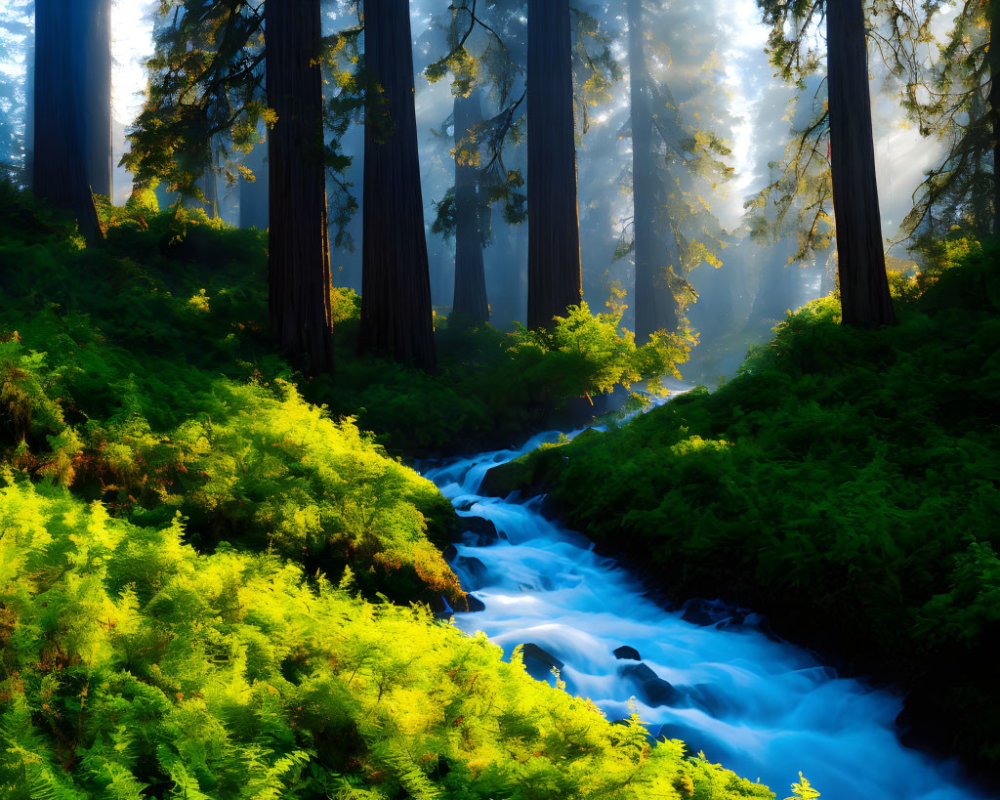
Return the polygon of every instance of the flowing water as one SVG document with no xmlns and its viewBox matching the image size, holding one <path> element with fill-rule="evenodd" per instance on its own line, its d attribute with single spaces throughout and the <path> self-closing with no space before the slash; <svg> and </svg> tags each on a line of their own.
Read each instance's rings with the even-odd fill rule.
<svg viewBox="0 0 1000 800">
<path fill-rule="evenodd" d="M 478 489 L 487 470 L 558 436 L 543 433 L 517 451 L 498 451 L 436 465 L 425 473 L 454 504 L 460 516 L 481 518 L 494 524 L 499 536 L 481 522 L 456 545 L 451 566 L 482 609 L 455 615 L 455 625 L 467 632 L 483 631 L 509 655 L 515 646 L 523 643 L 525 665 L 534 676 L 555 682 L 551 667 L 556 666 L 568 692 L 592 699 L 611 720 L 628 717 L 631 702 L 652 734 L 685 740 L 694 749 L 742 775 L 769 784 L 782 799 L 801 770 L 827 800 L 955 800 L 988 797 L 960 782 L 958 767 L 904 747 L 895 733 L 894 720 L 901 708 L 902 696 L 841 677 L 804 650 L 766 635 L 753 614 L 745 617 L 718 604 L 700 603 L 681 611 L 667 611 L 647 597 L 638 579 L 611 559 L 596 554 L 588 540 L 543 518 L 538 501 L 481 497 Z"/>
</svg>

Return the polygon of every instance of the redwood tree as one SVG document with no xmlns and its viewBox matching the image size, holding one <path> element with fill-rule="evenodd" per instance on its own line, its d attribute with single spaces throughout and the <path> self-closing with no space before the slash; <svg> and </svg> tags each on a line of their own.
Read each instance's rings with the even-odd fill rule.
<svg viewBox="0 0 1000 800">
<path fill-rule="evenodd" d="M 829 0 L 826 11 L 830 137 L 833 201 L 837 238 L 837 247 L 843 322 L 848 325 L 874 326 L 894 323 L 894 315 L 886 272 L 875 167 L 865 23 L 862 0 Z"/>
<path fill-rule="evenodd" d="M 579 236 L 569 0 L 528 0 L 528 60 L 527 71 L 529 270 L 528 285 L 528 327 L 533 328 L 547 326 L 554 316 L 565 314 L 568 306 L 580 304 L 583 298 Z"/>
<path fill-rule="evenodd" d="M 807 213 L 814 220 L 800 227 L 799 257 L 824 246 L 830 241 L 821 224 L 827 217 L 826 199 L 832 199 L 844 324 L 875 326 L 895 322 L 887 280 L 875 170 L 869 85 L 867 23 L 879 28 L 879 53 L 885 57 L 887 69 L 906 72 L 914 62 L 923 62 L 931 15 L 939 0 L 918 4 L 894 0 L 876 3 L 869 0 L 807 0 L 790 4 L 781 0 L 756 0 L 771 28 L 768 49 L 783 78 L 805 84 L 804 77 L 826 61 L 828 106 L 822 107 L 805 128 L 798 130 L 778 178 L 752 202 L 759 210 L 776 205 L 780 224 L 791 210 L 797 210 L 800 224 Z M 819 20 L 826 19 L 826 51 L 815 50 Z M 830 169 L 826 169 L 827 129 L 829 133 Z"/>
<path fill-rule="evenodd" d="M 37 196 L 74 214 L 78 220 L 81 232 L 89 242 L 99 241 L 101 234 L 87 172 L 86 100 L 79 77 L 84 74 L 87 57 L 82 36 L 89 4 L 75 0 L 35 0 L 34 134 L 32 187 Z"/>
<path fill-rule="evenodd" d="M 84 120 L 83 141 L 87 175 L 92 192 L 113 199 L 112 103 L 111 0 L 79 0 L 80 28 L 78 35 L 83 51 L 84 68 L 75 78 L 80 82 L 84 105 Z"/>
<path fill-rule="evenodd" d="M 408 0 L 364 0 L 365 64 L 368 72 L 364 166 L 362 311 L 359 344 L 363 351 L 385 354 L 399 361 L 432 370 L 436 363 L 429 275 L 417 141 L 410 17 Z"/>
<path fill-rule="evenodd" d="M 331 277 L 323 155 L 323 112 L 322 79 L 317 59 L 321 45 L 320 0 L 270 0 L 265 7 L 266 80 L 268 104 L 278 117 L 268 139 L 270 216 L 269 261 L 269 307 L 272 330 L 283 350 L 307 372 L 313 374 L 333 369 L 330 296 Z"/>
</svg>

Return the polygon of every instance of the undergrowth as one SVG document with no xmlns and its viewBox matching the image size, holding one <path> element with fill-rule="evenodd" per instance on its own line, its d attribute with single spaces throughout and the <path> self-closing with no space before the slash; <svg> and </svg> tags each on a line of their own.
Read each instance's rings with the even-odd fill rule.
<svg viewBox="0 0 1000 800">
<path fill-rule="evenodd" d="M 363 588 L 404 601 L 445 596 L 460 603 L 463 593 L 434 542 L 445 542 L 454 513 L 433 485 L 389 456 L 349 419 L 334 423 L 328 412 L 304 401 L 282 360 L 269 351 L 262 329 L 259 291 L 233 281 L 260 255 L 261 239 L 256 232 L 226 231 L 197 211 L 149 216 L 138 197 L 121 227 L 111 227 L 107 250 L 81 250 L 77 242 L 49 222 L 6 228 L 0 241 L 0 456 L 13 470 L 32 479 L 69 487 L 81 498 L 102 501 L 112 514 L 144 524 L 163 525 L 178 511 L 186 518 L 190 540 L 206 551 L 225 541 L 254 550 L 272 549 L 313 569 L 337 572 L 352 565 Z M 27 202 L 7 187 L 0 201 L 16 208 Z M 218 266 L 207 270 L 186 248 Z"/>
<path fill-rule="evenodd" d="M 942 251 L 946 268 L 914 277 L 892 276 L 900 325 L 870 332 L 839 325 L 839 305 L 833 297 L 816 301 L 788 317 L 768 345 L 752 351 L 739 375 L 712 394 L 698 389 L 620 428 L 542 451 L 491 479 L 500 490 L 542 485 L 566 520 L 606 547 L 633 556 L 678 598 L 720 595 L 765 611 L 786 630 L 843 657 L 846 665 L 887 674 L 912 689 L 908 717 L 922 720 L 948 750 L 1000 767 L 1000 693 L 993 673 L 1000 623 L 1000 248 L 955 242 Z"/>
<path fill-rule="evenodd" d="M 336 588 L 322 577 L 310 584 L 299 569 L 272 556 L 240 553 L 226 547 L 204 556 L 186 544 L 179 517 L 162 530 L 115 520 L 99 502 L 88 506 L 59 487 L 31 484 L 8 473 L 0 499 L 0 794 L 5 800 L 185 798 L 189 800 L 292 798 L 371 800 L 438 798 L 536 800 L 564 798 L 774 798 L 771 793 L 699 758 L 687 758 L 679 741 L 651 745 L 637 717 L 614 726 L 592 705 L 529 677 L 517 652 L 508 664 L 484 636 L 469 638 L 422 608 L 368 602 L 356 595 L 349 570 Z"/>
</svg>

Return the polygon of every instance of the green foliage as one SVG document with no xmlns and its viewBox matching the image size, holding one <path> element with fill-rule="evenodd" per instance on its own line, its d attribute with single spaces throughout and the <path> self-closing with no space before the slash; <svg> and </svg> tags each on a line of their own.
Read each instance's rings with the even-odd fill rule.
<svg viewBox="0 0 1000 800">
<path fill-rule="evenodd" d="M 148 197 L 138 194 L 124 208 L 102 207 L 102 216 L 109 227 L 107 252 L 81 251 L 50 235 L 40 247 L 29 227 L 26 241 L 0 239 L 0 457 L 23 475 L 70 487 L 85 498 L 101 500 L 117 515 L 155 525 L 166 524 L 178 510 L 188 519 L 189 538 L 206 549 L 226 540 L 239 547 L 272 548 L 313 568 L 339 572 L 350 563 L 366 593 L 381 591 L 398 599 L 446 597 L 461 604 L 463 595 L 437 548 L 426 537 L 444 541 L 454 513 L 432 485 L 388 456 L 348 419 L 335 423 L 324 410 L 304 401 L 264 336 L 263 259 L 261 234 L 223 230 L 220 223 L 178 205 L 158 215 Z M 338 291 L 333 298 L 338 317 L 355 317 L 357 297 Z"/>
<path fill-rule="evenodd" d="M 799 776 L 801 783 L 792 783 L 793 792 L 793 796 L 785 799 L 788 800 L 815 800 L 821 796 L 821 793 L 814 788 L 800 771 Z"/>
<path fill-rule="evenodd" d="M 64 486 L 142 524 L 165 525 L 178 510 L 186 517 L 190 539 L 206 550 L 226 541 L 239 547 L 270 548 L 313 568 L 336 574 L 350 564 L 361 589 L 400 599 L 446 597 L 462 604 L 459 586 L 434 545 L 446 541 L 454 512 L 431 485 L 400 465 L 354 425 L 376 430 L 398 452 L 502 444 L 558 417 L 568 398 L 598 393 L 639 380 L 655 380 L 685 356 L 689 342 L 676 338 L 638 348 L 617 330 L 619 316 L 576 310 L 547 333 L 502 335 L 491 329 L 441 331 L 442 371 L 434 376 L 352 353 L 361 300 L 350 290 L 334 289 L 331 298 L 339 346 L 338 375 L 299 383 L 266 337 L 263 234 L 234 230 L 178 203 L 160 214 L 149 191 L 138 191 L 124 207 L 100 206 L 108 244 L 103 252 L 81 250 L 38 221 L 18 193 L 0 194 L 12 218 L 35 220 L 0 240 L 0 454 L 19 472 Z M 326 404 L 328 412 L 305 400 Z"/>
<path fill-rule="evenodd" d="M 695 340 L 689 333 L 673 334 L 660 333 L 647 344 L 637 349 L 632 332 L 620 332 L 619 327 L 623 308 L 604 314 L 592 314 L 586 303 L 569 308 L 566 317 L 556 317 L 550 328 L 530 331 L 519 325 L 515 331 L 512 351 L 518 356 L 519 370 L 525 381 L 543 385 L 559 395 L 575 395 L 609 392 L 619 385 L 628 388 L 634 383 L 645 379 L 647 392 L 662 393 L 662 378 L 668 374 L 680 377 L 675 365 L 684 362 Z"/>
<path fill-rule="evenodd" d="M 478 329 L 438 326 L 439 373 L 433 376 L 380 359 L 359 359 L 346 349 L 338 353 L 338 373 L 332 378 L 315 379 L 308 396 L 322 400 L 335 410 L 356 414 L 362 427 L 380 432 L 380 441 L 392 449 L 420 453 L 465 450 L 492 445 L 503 446 L 533 430 L 565 422 L 569 399 L 588 397 L 643 381 L 646 392 L 662 392 L 660 380 L 665 374 L 676 374 L 676 365 L 685 361 L 695 340 L 688 332 L 661 336 L 637 349 L 631 332 L 619 330 L 620 312 L 593 315 L 586 306 L 573 308 L 548 331 L 530 331 L 520 326 L 505 336 L 488 325 Z M 337 329 L 339 342 L 349 341 L 358 319 L 354 316 L 342 319 Z"/>
<path fill-rule="evenodd" d="M 986 665 L 1000 624 L 998 511 L 1000 488 L 1000 251 L 994 243 L 980 247 L 964 242 L 941 248 L 966 255 L 949 268 L 946 256 L 934 273 L 894 279 L 900 326 L 876 331 L 851 330 L 839 325 L 839 305 L 833 297 L 817 301 L 785 319 L 771 343 L 750 353 L 740 374 L 713 394 L 698 389 L 620 428 L 541 453 L 519 468 L 521 478 L 539 479 L 570 523 L 597 540 L 642 560 L 678 598 L 723 594 L 762 610 L 799 636 L 822 629 L 825 644 L 879 667 L 927 697 L 965 754 L 1000 758 L 1000 725 L 994 712 L 1000 695 Z"/>
<path fill-rule="evenodd" d="M 127 208 L 102 208 L 109 235 L 101 251 L 81 249 L 59 228 L 48 228 L 16 194 L 0 189 L 0 201 L 27 222 L 0 236 L 0 381 L 4 414 L 0 422 L 0 797 L 11 800 L 46 798 L 299 798 L 533 800 L 669 797 L 773 798 L 766 789 L 685 754 L 681 742 L 652 743 L 638 719 L 612 726 L 593 705 L 528 677 L 517 654 L 507 664 L 486 637 L 469 638 L 413 600 L 463 602 L 461 589 L 437 548 L 449 537 L 454 511 L 433 485 L 386 453 L 348 417 L 335 422 L 327 409 L 302 399 L 331 389 L 324 381 L 298 382 L 264 336 L 262 234 L 234 231 L 178 206 L 158 214 L 140 194 Z M 638 350 L 615 345 L 617 319 L 576 310 L 548 343 L 524 343 L 489 330 L 445 335 L 465 360 L 486 352 L 485 367 L 456 363 L 454 371 L 411 386 L 414 373 L 373 360 L 343 359 L 347 381 L 363 379 L 371 397 L 397 428 L 420 426 L 414 399 L 455 398 L 434 411 L 433 431 L 469 430 L 470 422 L 449 419 L 465 406 L 483 427 L 504 416 L 482 396 L 465 397 L 465 387 L 494 391 L 506 403 L 526 364 L 551 363 L 517 391 L 536 392 L 555 374 L 567 391 L 625 376 Z M 345 289 L 331 296 L 340 332 L 357 324 L 358 297 Z M 346 389 L 339 402 L 357 408 L 357 391 Z M 563 350 L 593 350 L 563 363 Z M 464 384 L 453 380 L 462 370 L 476 374 Z"/>
<path fill-rule="evenodd" d="M 904 106 L 924 137 L 933 136 L 944 144 L 945 154 L 938 165 L 927 172 L 924 180 L 914 193 L 914 206 L 901 225 L 902 235 L 925 245 L 950 232 L 956 225 L 978 237 L 995 233 L 995 199 L 993 153 L 996 110 L 992 91 L 993 77 L 997 70 L 996 54 L 991 46 L 995 23 L 992 5 L 979 2 L 957 3 L 951 29 L 942 43 L 928 37 L 928 51 L 938 50 L 932 62 L 920 57 L 908 67 Z M 937 10 L 944 5 L 938 0 L 930 0 L 928 10 Z"/>
<path fill-rule="evenodd" d="M 500 649 L 482 637 L 470 638 L 421 609 L 369 603 L 320 579 L 310 586 L 299 569 L 275 558 L 223 549 L 201 556 L 187 544 L 179 516 L 166 528 L 139 527 L 110 517 L 101 503 L 86 505 L 58 487 L 36 486 L 8 474 L 0 495 L 0 794 L 5 798 L 161 797 L 224 798 L 412 797 L 417 798 L 588 798 L 697 797 L 710 786 L 716 798 L 772 798 L 771 793 L 704 761 L 686 759 L 678 741 L 651 746 L 637 718 L 625 726 L 610 725 L 592 705 L 528 677 L 519 659 L 502 663 Z"/>
</svg>

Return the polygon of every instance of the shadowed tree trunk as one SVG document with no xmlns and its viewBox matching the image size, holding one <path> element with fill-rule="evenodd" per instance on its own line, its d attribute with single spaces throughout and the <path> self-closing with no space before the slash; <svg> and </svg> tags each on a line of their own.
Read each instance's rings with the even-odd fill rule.
<svg viewBox="0 0 1000 800">
<path fill-rule="evenodd" d="M 548 326 L 554 316 L 565 314 L 568 306 L 580 304 L 583 298 L 578 217 L 569 0 L 528 0 L 528 60 L 527 71 L 529 267 L 528 292 L 528 327 L 535 328 Z"/>
<path fill-rule="evenodd" d="M 478 173 L 476 166 L 462 163 L 456 158 L 455 181 L 456 247 L 453 316 L 478 325 L 489 321 L 490 312 L 487 296 L 482 236 Z M 457 146 L 482 119 L 481 94 L 477 87 L 467 98 L 459 96 L 454 101 L 455 142 Z"/>
<path fill-rule="evenodd" d="M 75 24 L 80 18 L 79 0 L 36 0 L 35 13 L 34 118 L 33 124 L 34 136 L 32 185 L 36 196 L 77 216 L 81 233 L 91 243 L 99 241 L 102 237 L 86 171 L 84 126 L 85 122 L 84 98 L 77 81 L 69 77 L 83 73 L 84 56 L 80 27 Z"/>
<path fill-rule="evenodd" d="M 268 102 L 278 118 L 268 137 L 270 230 L 269 245 L 269 307 L 272 330 L 284 352 L 307 373 L 316 374 L 333 369 L 330 297 L 331 278 L 323 152 L 323 104 L 320 66 L 314 62 L 320 50 L 321 30 L 320 0 L 272 0 L 265 5 L 266 75 Z"/>
<path fill-rule="evenodd" d="M 679 322 L 677 303 L 667 277 L 671 262 L 667 236 L 672 238 L 670 230 L 659 232 L 657 222 L 658 197 L 662 194 L 659 177 L 653 166 L 663 157 L 654 152 L 651 96 L 644 43 L 641 0 L 628 0 L 630 89 L 633 160 L 634 243 L 635 275 L 635 335 L 637 344 L 644 344 L 653 332 L 660 330 L 675 331 Z"/>
<path fill-rule="evenodd" d="M 987 55 L 989 61 L 990 83 L 989 99 L 991 120 L 993 151 L 993 236 L 1000 236 L 1000 44 L 996 38 L 1000 31 L 1000 25 L 998 21 L 999 12 L 990 5 L 989 10 L 989 47 Z"/>
<path fill-rule="evenodd" d="M 870 327 L 895 323 L 886 273 L 875 168 L 868 72 L 865 24 L 861 0 L 831 0 L 826 5 L 827 23 L 829 106 L 833 198 L 843 319 L 843 323 Z"/>
<path fill-rule="evenodd" d="M 409 3 L 405 0 L 364 0 L 365 62 L 380 90 L 369 94 L 365 130 L 363 229 L 363 274 L 360 344 L 362 351 L 386 354 L 398 361 L 431 370 L 436 366 L 432 312 L 414 104 L 414 87 Z"/>
<path fill-rule="evenodd" d="M 79 0 L 82 14 L 80 35 L 84 49 L 85 69 L 77 77 L 81 84 L 85 115 L 84 136 L 84 148 L 87 176 L 93 192 L 113 199 L 112 98 L 111 5 L 111 0 Z"/>
</svg>

